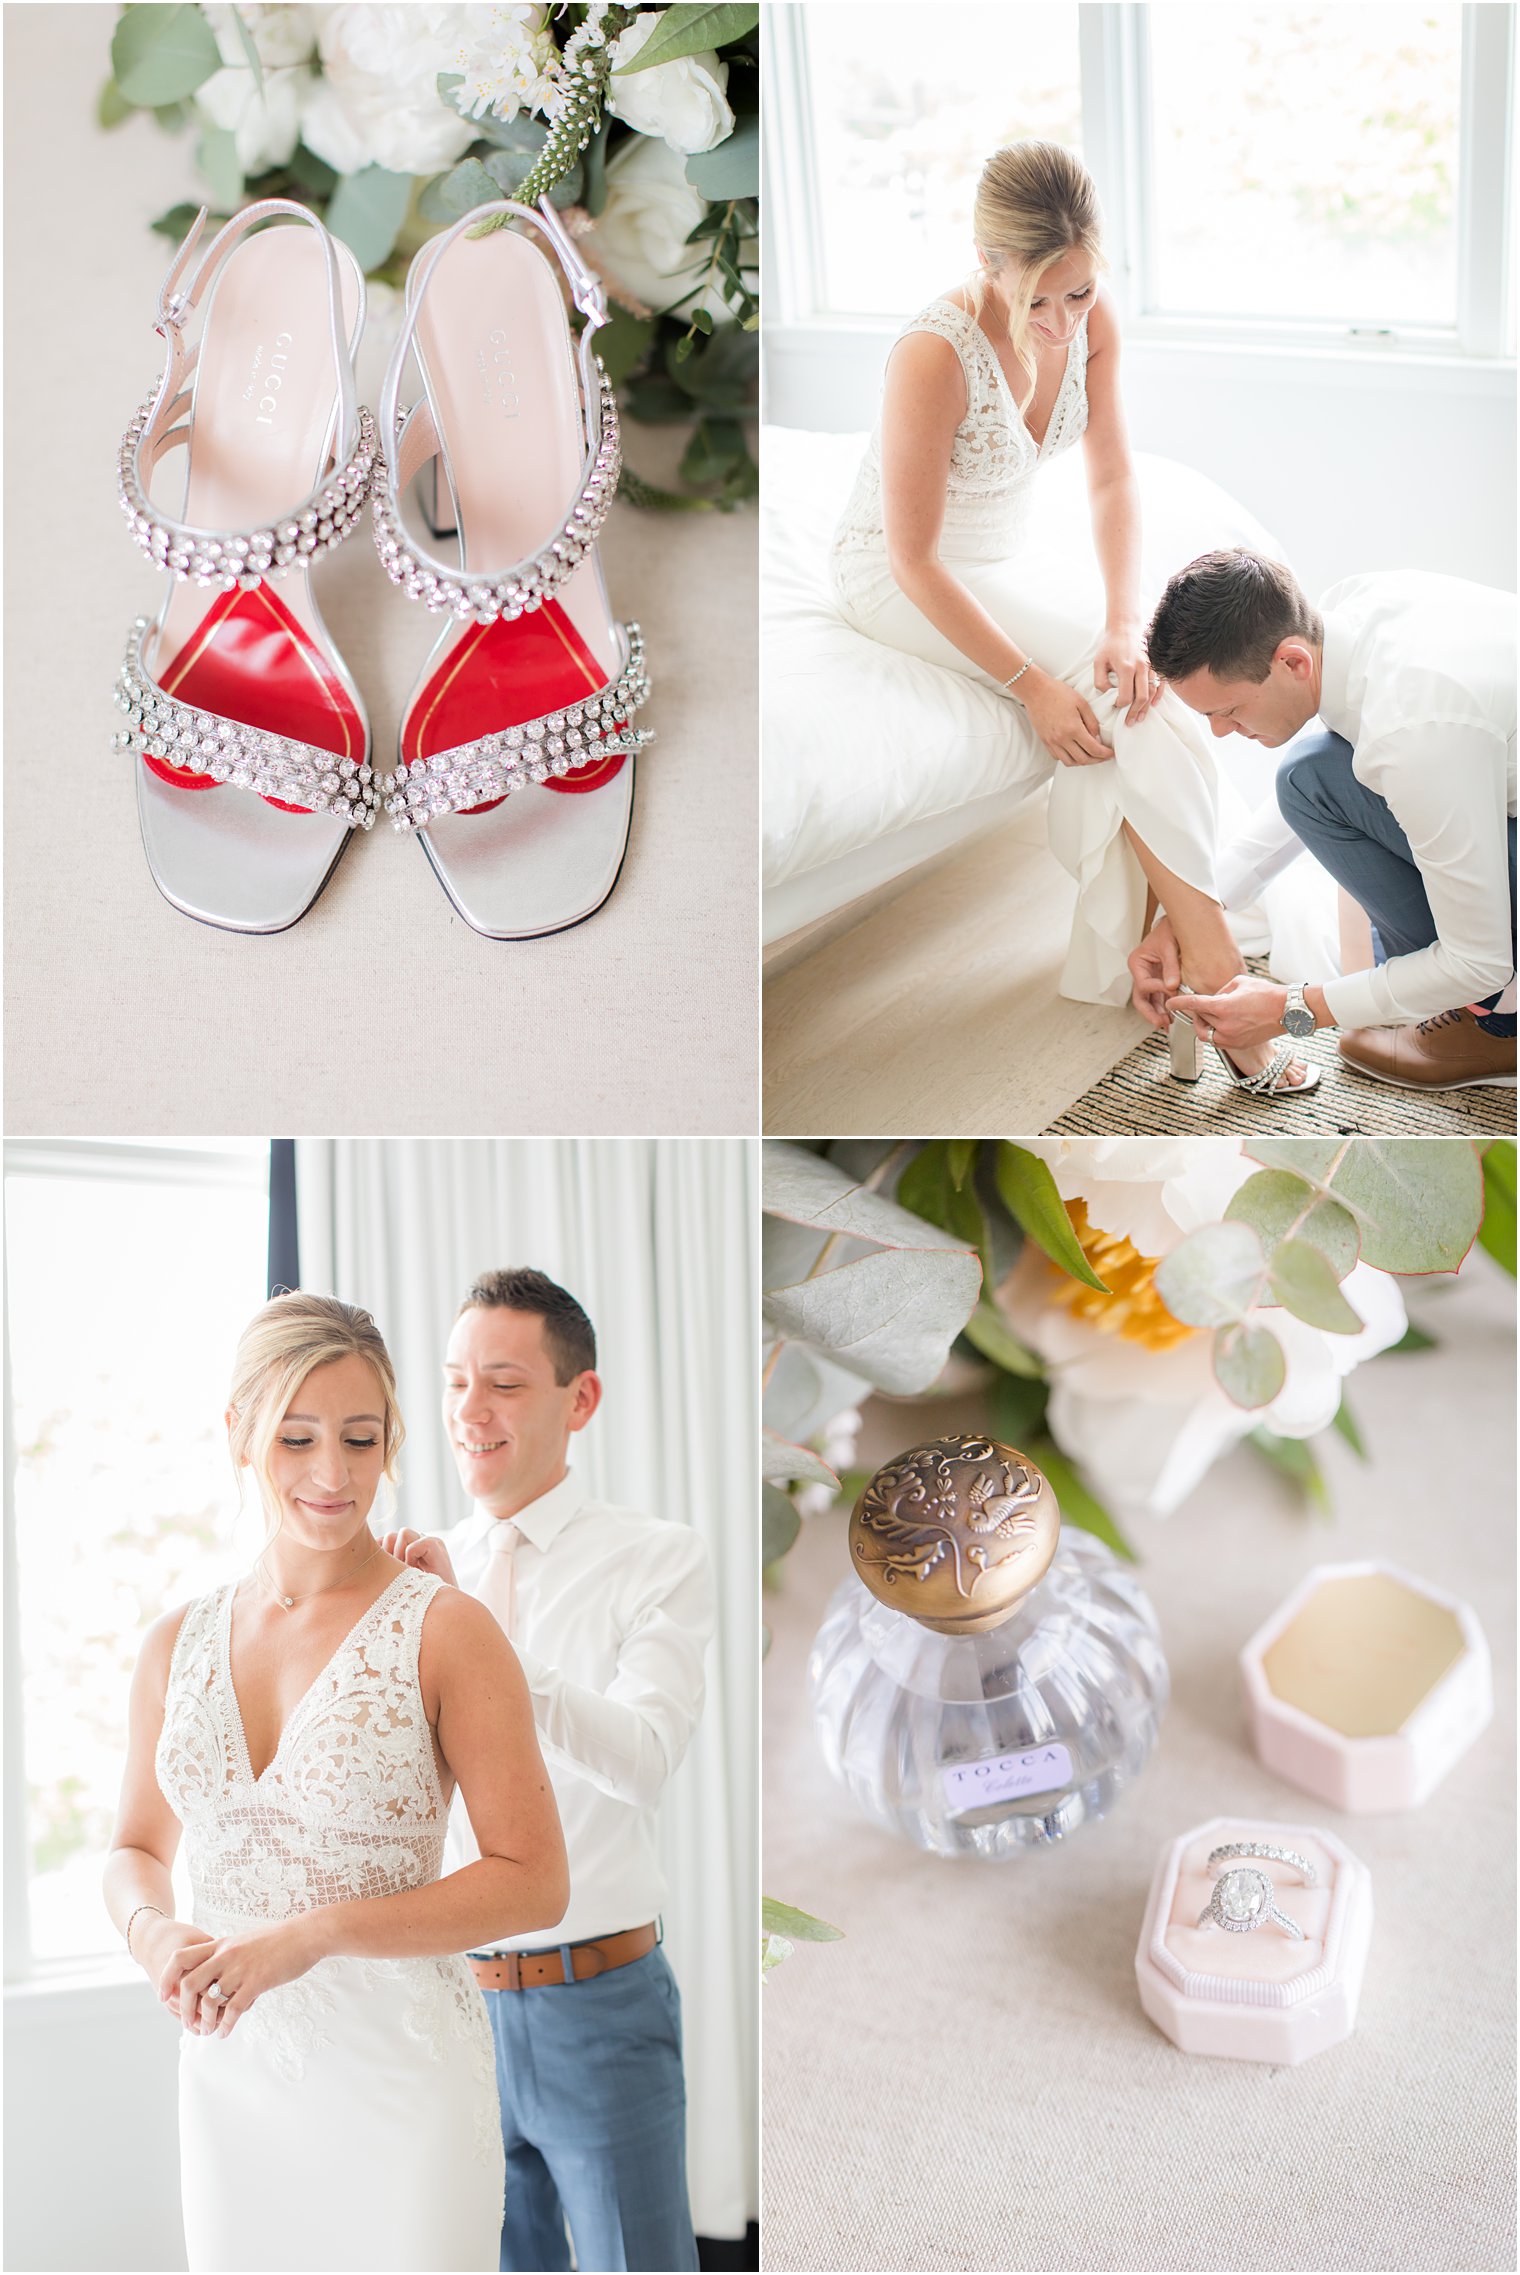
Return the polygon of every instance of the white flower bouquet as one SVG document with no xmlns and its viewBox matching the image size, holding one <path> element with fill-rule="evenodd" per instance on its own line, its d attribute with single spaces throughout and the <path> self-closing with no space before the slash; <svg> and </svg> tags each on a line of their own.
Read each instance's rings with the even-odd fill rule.
<svg viewBox="0 0 1520 2275">
<path fill-rule="evenodd" d="M 691 425 L 678 491 L 657 488 L 624 469 L 623 489 L 636 504 L 729 509 L 754 496 L 759 481 L 743 425 L 757 392 L 758 5 L 686 4 L 658 7 L 509 0 L 496 5 L 156 5 L 143 0 L 120 11 L 97 115 L 105 128 L 147 109 L 169 130 L 192 133 L 206 202 L 219 218 L 262 196 L 294 197 L 316 209 L 377 283 L 400 285 L 412 254 L 430 232 L 506 195 L 528 205 L 547 195 L 608 287 L 613 313 L 597 347 L 633 419 Z M 178 242 L 201 198 L 163 214 L 152 226 Z"/>
<path fill-rule="evenodd" d="M 990 1433 L 1027 1451 L 1051 1476 L 1066 1520 L 1096 1532 L 1121 1555 L 1133 1554 L 1121 1526 L 1174 1512 L 1227 1449 L 1246 1439 L 1317 1501 L 1326 1491 L 1311 1439 L 1332 1426 L 1363 1451 L 1345 1396 L 1349 1375 L 1378 1352 L 1419 1349 L 1429 1339 L 1409 1325 L 1401 1283 L 1410 1275 L 1458 1272 L 1476 1242 L 1514 1274 L 1516 1149 L 1513 1141 L 1136 1139 L 777 1145 L 766 1147 L 766 1563 L 785 1553 L 821 1487 L 840 1486 L 827 1454 L 853 1441 L 841 1418 L 872 1389 L 898 1395 L 980 1389 Z"/>
</svg>

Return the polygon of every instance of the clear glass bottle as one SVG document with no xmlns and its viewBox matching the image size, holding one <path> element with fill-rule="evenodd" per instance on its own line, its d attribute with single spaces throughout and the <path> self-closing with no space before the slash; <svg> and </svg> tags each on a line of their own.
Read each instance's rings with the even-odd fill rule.
<svg viewBox="0 0 1520 2275">
<path fill-rule="evenodd" d="M 877 1473 L 858 1500 L 849 1525 L 853 1573 L 833 1596 L 810 1657 L 810 1686 L 818 1735 L 827 1763 L 872 1821 L 935 1854 L 1001 1858 L 1048 1844 L 1105 1815 L 1143 1767 L 1154 1746 L 1169 1690 L 1156 1616 L 1137 1582 L 1096 1537 L 1061 1525 L 1055 1494 L 1029 1457 L 986 1438 L 956 1436 L 913 1449 Z"/>
</svg>

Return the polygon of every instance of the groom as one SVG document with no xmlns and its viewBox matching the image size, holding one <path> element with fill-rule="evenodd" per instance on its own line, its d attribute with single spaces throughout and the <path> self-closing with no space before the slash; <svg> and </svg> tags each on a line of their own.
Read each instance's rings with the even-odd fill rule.
<svg viewBox="0 0 1520 2275">
<path fill-rule="evenodd" d="M 1285 567 L 1240 549 L 1198 558 L 1170 580 L 1149 629 L 1149 663 L 1220 737 L 1233 731 L 1286 753 L 1277 773 L 1277 800 L 1288 833 L 1264 859 L 1259 841 L 1225 851 L 1219 889 L 1226 908 L 1245 905 L 1303 844 L 1364 910 L 1371 927 L 1371 966 L 1293 987 L 1242 974 L 1215 995 L 1182 995 L 1176 941 L 1164 916 L 1130 958 L 1135 1006 L 1155 1025 L 1182 1011 L 1226 1049 L 1338 1025 L 1340 1055 L 1361 1072 L 1405 1087 L 1435 1089 L 1515 1081 L 1516 679 L 1514 597 L 1452 578 L 1405 571 L 1359 576 L 1336 585 L 1315 612 Z"/>
<path fill-rule="evenodd" d="M 442 1542 L 404 1533 L 395 1553 L 480 1597 L 500 1619 L 524 1668 L 564 1830 L 570 1868 L 571 1902 L 552 1946 L 539 1935 L 511 1938 L 470 1958 L 491 2015 L 507 2164 L 500 2267 L 518 2270 L 568 2270 L 567 2226 L 581 2270 L 686 2270 L 698 2267 L 687 2189 L 679 1995 L 656 1925 L 666 1892 L 657 1856 L 656 1813 L 662 1788 L 681 1760 L 704 1703 L 703 1656 L 716 1618 L 707 1552 L 689 1528 L 593 1499 L 566 1463 L 570 1439 L 590 1422 L 601 1400 L 593 1328 L 577 1299 L 537 1269 L 484 1272 L 466 1296 L 447 1344 L 443 1417 L 473 1513 Z M 448 1836 L 450 1869 L 478 1854 L 457 1808 Z"/>
</svg>

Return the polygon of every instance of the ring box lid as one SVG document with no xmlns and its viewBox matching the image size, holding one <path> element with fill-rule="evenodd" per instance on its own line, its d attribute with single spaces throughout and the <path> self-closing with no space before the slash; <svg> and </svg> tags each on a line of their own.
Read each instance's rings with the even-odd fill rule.
<svg viewBox="0 0 1520 2275">
<path fill-rule="evenodd" d="M 1265 1767 L 1350 1814 L 1401 1810 L 1422 1802 L 1487 1724 L 1493 1708 L 1487 1644 L 1472 1608 L 1432 1584 L 1382 1562 L 1370 1560 L 1317 1566 L 1244 1646 L 1240 1660 L 1253 1745 Z"/>
<path fill-rule="evenodd" d="M 1143 2009 L 1182 2051 L 1291 2066 L 1351 2035 L 1372 1928 L 1371 1875 L 1341 1840 L 1319 1828 L 1217 1817 L 1172 1840 L 1158 1858 L 1136 1956 L 1136 1976 Z M 1312 1886 L 1295 1867 L 1275 1860 L 1241 1859 L 1273 1880 L 1276 1904 L 1302 1929 L 1302 1943 L 1271 1923 L 1239 1935 L 1196 1923 L 1223 1864 L 1208 1872 L 1209 1851 L 1232 1842 L 1265 1843 L 1299 1854 L 1315 1868 Z"/>
</svg>

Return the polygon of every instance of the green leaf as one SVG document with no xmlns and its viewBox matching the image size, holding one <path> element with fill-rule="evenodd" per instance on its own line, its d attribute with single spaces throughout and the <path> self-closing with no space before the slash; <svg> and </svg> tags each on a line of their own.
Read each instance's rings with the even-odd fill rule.
<svg viewBox="0 0 1520 2275">
<path fill-rule="evenodd" d="M 242 197 L 243 183 L 242 168 L 237 154 L 236 137 L 232 130 L 216 126 L 207 126 L 202 132 L 197 152 L 197 159 L 208 186 L 208 202 L 222 208 L 234 208 Z"/>
<path fill-rule="evenodd" d="M 958 1188 L 963 1185 L 975 1165 L 978 1141 L 974 1139 L 952 1139 L 947 1142 L 947 1162 L 952 1182 Z"/>
<path fill-rule="evenodd" d="M 1398 1342 L 1390 1346 L 1388 1355 L 1409 1354 L 1439 1347 L 1438 1340 L 1414 1324 L 1410 1324 Z"/>
<path fill-rule="evenodd" d="M 419 199 L 419 210 L 425 218 L 454 220 L 482 205 L 498 202 L 502 194 L 501 188 L 479 159 L 467 157 L 446 173 L 429 183 Z"/>
<path fill-rule="evenodd" d="M 177 243 L 183 239 L 200 210 L 199 206 L 187 203 L 180 203 L 168 209 L 150 224 L 151 233 L 159 234 Z"/>
<path fill-rule="evenodd" d="M 327 208 L 326 221 L 331 233 L 347 245 L 367 275 L 379 267 L 391 253 L 407 215 L 412 193 L 412 177 L 372 165 L 339 180 Z"/>
<path fill-rule="evenodd" d="M 1135 1552 L 1109 1513 L 1090 1492 L 1066 1457 L 1050 1438 L 1043 1436 L 1024 1448 L 1044 1472 L 1056 1496 L 1063 1521 L 1071 1523 L 1103 1540 L 1115 1554 L 1128 1561 L 1136 1561 Z"/>
<path fill-rule="evenodd" d="M 1496 1140 L 1488 1148 L 1483 1158 L 1484 1214 L 1478 1238 L 1482 1246 L 1512 1278 L 1516 1277 L 1517 1216 L 1516 1169 L 1516 1145 L 1514 1140 Z"/>
<path fill-rule="evenodd" d="M 768 1978 L 771 1972 L 793 1954 L 794 1947 L 787 1939 L 777 1936 L 763 1936 L 762 1941 L 762 1981 Z"/>
<path fill-rule="evenodd" d="M 843 1931 L 814 1915 L 767 1897 L 762 1899 L 762 1931 L 767 1934 L 780 1934 L 803 1941 L 823 1942 L 843 1939 Z"/>
<path fill-rule="evenodd" d="M 762 1435 L 762 1477 L 768 1481 L 784 1482 L 798 1480 L 824 1484 L 835 1489 L 840 1482 L 835 1473 L 812 1449 L 793 1442 L 766 1428 Z"/>
<path fill-rule="evenodd" d="M 606 119 L 581 156 L 584 175 L 584 203 L 587 211 L 594 218 L 599 217 L 605 207 L 607 194 L 606 159 L 610 123 Z"/>
<path fill-rule="evenodd" d="M 975 1247 L 982 1263 L 984 1288 L 991 1285 L 991 1262 L 986 1214 L 975 1188 L 957 1182 L 952 1173 L 949 1141 L 929 1140 L 903 1171 L 896 1188 L 897 1203 Z"/>
<path fill-rule="evenodd" d="M 1037 1438 L 1049 1438 L 1044 1426 L 1049 1397 L 1049 1383 L 1005 1373 L 998 1377 L 991 1396 L 992 1429 L 998 1441 L 1018 1450 L 1024 1450 Z"/>
<path fill-rule="evenodd" d="M 728 137 L 713 148 L 688 157 L 685 170 L 687 182 L 708 200 L 729 201 L 758 195 L 760 187 L 760 135 L 758 118 L 741 119 Z"/>
<path fill-rule="evenodd" d="M 1246 1409 L 1258 1409 L 1270 1404 L 1282 1389 L 1286 1378 L 1286 1359 L 1277 1338 L 1265 1326 L 1237 1324 L 1223 1328 L 1214 1336 L 1213 1369 L 1221 1388 L 1234 1403 Z"/>
<path fill-rule="evenodd" d="M 1099 1292 L 1110 1292 L 1088 1264 L 1047 1164 L 1027 1149 L 1005 1140 L 998 1147 L 995 1173 L 997 1190 L 1008 1210 L 1025 1232 L 1064 1272 Z"/>
<path fill-rule="evenodd" d="M 308 149 L 304 144 L 298 144 L 289 162 L 288 170 L 296 187 L 306 192 L 309 197 L 324 204 L 331 195 L 340 178 L 334 169 Z"/>
<path fill-rule="evenodd" d="M 263 67 L 256 45 L 239 8 L 234 6 L 231 11 L 233 22 L 246 60 L 252 73 L 257 93 L 262 97 L 264 90 Z"/>
<path fill-rule="evenodd" d="M 666 9 L 654 33 L 630 63 L 620 68 L 618 76 L 626 76 L 734 41 L 757 27 L 761 13 L 757 5 L 722 4 L 722 0 L 692 0 L 692 5 L 681 0 Z"/>
<path fill-rule="evenodd" d="M 982 1299 L 961 1331 L 978 1351 L 1010 1375 L 1032 1380 L 1044 1380 L 1044 1364 L 1015 1337 L 1001 1314 L 990 1301 Z"/>
<path fill-rule="evenodd" d="M 513 148 L 493 149 L 483 162 L 484 170 L 496 185 L 494 196 L 517 197 L 537 162 L 537 157 L 529 151 Z M 583 183 L 583 167 L 577 158 L 550 186 L 547 193 L 552 204 L 562 208 L 580 201 Z"/>
<path fill-rule="evenodd" d="M 762 1568 L 769 1567 L 781 1559 L 791 1548 L 800 1530 L 801 1519 L 791 1499 L 774 1484 L 768 1483 L 762 1489 Z"/>
<path fill-rule="evenodd" d="M 1337 1203 L 1319 1196 L 1301 1178 L 1282 1170 L 1260 1170 L 1238 1189 L 1224 1211 L 1225 1220 L 1246 1223 L 1256 1232 L 1269 1262 L 1277 1246 L 1289 1236 L 1307 1240 L 1323 1253 L 1337 1280 L 1344 1278 L 1357 1262 L 1361 1238 L 1354 1218 Z"/>
<path fill-rule="evenodd" d="M 1247 1441 L 1302 1492 L 1310 1504 L 1322 1514 L 1328 1514 L 1331 1506 L 1329 1490 L 1317 1457 L 1309 1443 L 1303 1440 L 1281 1437 L 1263 1428 L 1250 1433 Z"/>
<path fill-rule="evenodd" d="M 1369 1458 L 1362 1436 L 1343 1390 L 1340 1403 L 1332 1424 L 1359 1459 L 1366 1462 Z"/>
<path fill-rule="evenodd" d="M 609 321 L 597 332 L 596 347 L 614 387 L 621 387 L 647 352 L 654 335 L 653 319 L 635 317 L 614 302 L 609 304 Z"/>
<path fill-rule="evenodd" d="M 136 106 L 155 107 L 185 99 L 222 66 L 215 36 L 200 7 L 193 5 L 158 5 L 149 0 L 123 7 L 110 45 L 113 76 L 124 99 Z"/>
<path fill-rule="evenodd" d="M 1275 1300 L 1304 1322 L 1331 1333 L 1358 1334 L 1365 1324 L 1341 1291 L 1330 1263 L 1319 1249 L 1300 1239 L 1289 1239 L 1278 1247 L 1270 1265 L 1270 1285 Z"/>
<path fill-rule="evenodd" d="M 682 458 L 680 470 L 683 478 L 693 484 L 708 484 L 722 480 L 736 462 L 745 455 L 745 437 L 735 421 L 704 418 L 698 421 Z"/>
<path fill-rule="evenodd" d="M 1241 1320 L 1264 1293 L 1266 1270 L 1260 1242 L 1252 1228 L 1236 1222 L 1205 1226 L 1184 1238 L 1157 1266 L 1154 1286 L 1175 1318 L 1188 1325 L 1219 1328 Z"/>
<path fill-rule="evenodd" d="M 105 130 L 110 130 L 129 117 L 135 107 L 122 94 L 114 79 L 106 79 L 97 100 L 96 112 L 97 124 Z"/>
<path fill-rule="evenodd" d="M 884 1247 L 815 1279 L 767 1292 L 765 1318 L 780 1334 L 820 1345 L 881 1389 L 902 1395 L 926 1390 L 941 1373 L 950 1345 L 974 1305 L 981 1278 L 978 1260 L 966 1251 L 930 1259 Z"/>
<path fill-rule="evenodd" d="M 1358 1139 L 1248 1140 L 1244 1150 L 1257 1162 L 1304 1176 L 1329 1191 L 1356 1219 L 1362 1232 L 1361 1260 L 1386 1271 L 1410 1275 L 1458 1269 L 1479 1229 L 1483 1187 L 1481 1165 L 1475 1147 L 1468 1139 Z"/>
</svg>

